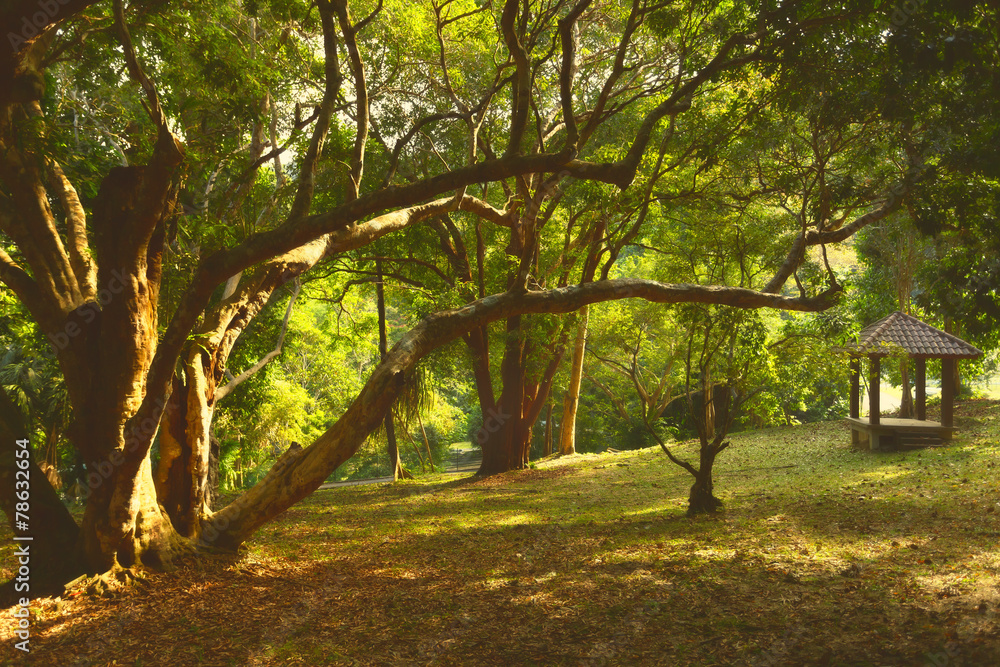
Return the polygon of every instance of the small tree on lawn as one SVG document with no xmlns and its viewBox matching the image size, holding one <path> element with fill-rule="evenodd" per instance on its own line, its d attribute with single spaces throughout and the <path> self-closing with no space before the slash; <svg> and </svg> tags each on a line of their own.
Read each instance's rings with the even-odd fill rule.
<svg viewBox="0 0 1000 667">
<path fill-rule="evenodd" d="M 713 470 L 716 457 L 731 444 L 726 439 L 740 407 L 757 392 L 745 392 L 746 381 L 753 369 L 753 360 L 762 358 L 761 351 L 766 340 L 766 329 L 757 314 L 744 314 L 733 309 L 694 305 L 686 308 L 682 317 L 689 322 L 685 360 L 685 392 L 689 414 L 699 437 L 699 460 L 697 466 L 674 455 L 653 426 L 653 422 L 644 416 L 646 427 L 672 462 L 688 471 L 694 478 L 689 497 L 688 516 L 716 512 L 723 504 L 714 494 Z"/>
</svg>

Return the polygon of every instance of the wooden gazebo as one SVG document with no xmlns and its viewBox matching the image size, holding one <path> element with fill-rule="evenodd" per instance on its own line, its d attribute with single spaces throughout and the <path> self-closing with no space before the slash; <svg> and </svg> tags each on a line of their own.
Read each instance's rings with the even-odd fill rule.
<svg viewBox="0 0 1000 667">
<path fill-rule="evenodd" d="M 977 358 L 983 354 L 980 350 L 955 336 L 931 326 L 913 317 L 898 311 L 861 330 L 857 344 L 849 350 L 852 357 L 851 364 L 850 423 L 853 445 L 867 442 L 871 450 L 876 451 L 887 445 L 928 445 L 950 440 L 954 432 L 953 411 L 955 392 L 954 379 L 957 360 Z M 893 354 L 900 348 L 915 362 L 915 419 L 881 418 L 880 413 L 880 385 L 881 359 Z M 926 420 L 926 360 L 930 358 L 940 358 L 942 362 L 941 401 L 941 422 Z M 860 416 L 860 387 L 861 357 L 868 357 L 870 374 L 869 385 L 870 410 L 868 419 Z"/>
</svg>

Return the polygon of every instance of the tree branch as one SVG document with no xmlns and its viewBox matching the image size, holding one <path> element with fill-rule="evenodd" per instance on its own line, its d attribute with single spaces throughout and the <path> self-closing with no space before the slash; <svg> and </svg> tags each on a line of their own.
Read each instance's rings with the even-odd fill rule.
<svg viewBox="0 0 1000 667">
<path fill-rule="evenodd" d="M 565 17 L 559 20 L 558 25 L 562 47 L 563 55 L 560 73 L 560 90 L 563 118 L 567 133 L 566 148 L 574 151 L 578 149 L 579 135 L 573 105 L 573 86 L 577 68 L 576 56 L 577 38 L 577 23 L 584 10 L 590 5 L 592 0 L 580 0 Z"/>
<path fill-rule="evenodd" d="M 42 291 L 37 284 L 26 271 L 15 262 L 4 250 L 0 247 L 0 280 L 10 288 L 18 299 L 32 315 L 44 331 L 52 331 L 58 328 L 61 320 L 57 314 L 51 312 L 49 305 Z"/>
<path fill-rule="evenodd" d="M 527 125 L 530 101 L 531 85 L 531 75 L 527 53 L 515 30 L 520 0 L 506 0 L 500 23 L 504 41 L 515 63 L 516 73 L 512 86 L 511 117 L 508 145 L 505 153 L 506 157 L 517 155 L 521 150 L 521 145 Z"/>
<path fill-rule="evenodd" d="M 536 292 L 508 292 L 484 298 L 458 309 L 430 314 L 403 336 L 375 369 L 364 387 L 341 418 L 305 450 L 276 464 L 263 480 L 215 515 L 202 520 L 202 539 L 213 539 L 216 546 L 234 549 L 262 525 L 313 491 L 340 465 L 353 455 L 381 422 L 415 371 L 416 364 L 426 355 L 447 343 L 491 322 L 521 314 L 570 312 L 590 303 L 625 298 L 640 298 L 659 303 L 700 302 L 747 308 L 765 307 L 792 310 L 819 310 L 831 305 L 830 294 L 807 299 L 796 299 L 739 288 L 665 284 L 639 279 L 617 279 Z M 685 465 L 667 452 L 679 465 Z"/>
<path fill-rule="evenodd" d="M 356 28 L 351 24 L 346 0 L 334 0 L 333 4 L 347 49 L 353 78 L 356 98 L 356 136 L 352 155 L 350 172 L 351 186 L 348 191 L 348 200 L 356 199 L 359 193 L 364 170 L 365 148 L 369 130 L 369 108 L 367 84 L 363 63 L 356 40 Z M 380 10 L 376 9 L 372 16 Z"/>
<path fill-rule="evenodd" d="M 113 9 L 116 30 L 122 47 L 127 69 L 131 78 L 138 82 L 146 95 L 146 108 L 151 119 L 161 135 L 165 134 L 171 137 L 170 146 L 174 144 L 173 138 L 168 129 L 166 117 L 162 109 L 157 91 L 155 86 L 145 73 L 138 61 L 135 49 L 125 21 L 123 0 L 113 0 Z"/>
<path fill-rule="evenodd" d="M 848 238 L 863 227 L 883 219 L 901 207 L 903 202 L 905 193 L 909 192 L 909 184 L 904 182 L 894 187 L 893 193 L 898 195 L 889 197 L 881 207 L 862 216 L 851 223 L 833 231 L 806 230 L 796 238 L 786 258 L 775 274 L 763 289 L 764 292 L 773 293 L 779 292 L 787 280 L 801 265 L 804 260 L 806 249 L 812 246 L 837 242 Z"/>
<path fill-rule="evenodd" d="M 92 298 L 96 293 L 96 267 L 90 256 L 86 227 L 86 214 L 77 192 L 57 162 L 49 159 L 48 164 L 52 184 L 62 204 L 66 218 L 68 249 L 69 259 L 84 298 Z"/>
<path fill-rule="evenodd" d="M 324 47 L 324 66 L 325 72 L 324 95 L 317 111 L 318 116 L 308 149 L 302 161 L 296 194 L 287 219 L 291 221 L 298 221 L 308 215 L 313 200 L 317 167 L 329 129 L 334 105 L 340 92 L 342 77 L 339 70 L 338 45 L 335 23 L 331 14 L 329 0 L 320 0 L 318 4 L 322 27 Z"/>
<path fill-rule="evenodd" d="M 216 404 L 228 395 L 240 384 L 255 374 L 281 353 L 283 343 L 287 330 L 294 303 L 301 290 L 301 284 L 297 279 L 283 319 L 281 330 L 275 348 L 263 357 L 255 364 L 239 375 L 234 377 L 225 385 L 216 389 L 213 400 Z"/>
</svg>

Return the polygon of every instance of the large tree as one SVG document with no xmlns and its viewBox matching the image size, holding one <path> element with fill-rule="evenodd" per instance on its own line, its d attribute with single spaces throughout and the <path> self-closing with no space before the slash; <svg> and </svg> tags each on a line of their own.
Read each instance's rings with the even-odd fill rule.
<svg viewBox="0 0 1000 667">
<path fill-rule="evenodd" d="M 899 207 L 912 179 L 903 174 L 892 196 L 849 188 L 826 188 L 826 211 L 841 211 L 838 219 L 815 213 L 794 164 L 789 179 L 759 188 L 801 208 L 789 226 L 791 251 L 762 291 L 747 283 L 691 284 L 608 276 L 622 248 L 637 236 L 665 158 L 696 180 L 717 146 L 698 138 L 716 91 L 751 77 L 775 77 L 844 40 L 848 27 L 877 39 L 881 19 L 861 4 L 840 9 L 803 1 L 751 9 L 734 4 L 578 1 L 418 4 L 405 2 L 349 7 L 346 1 L 190 5 L 68 2 L 0 58 L 0 276 L 54 347 L 74 413 L 67 436 L 87 465 L 88 503 L 80 526 L 65 515 L 34 534 L 37 545 L 92 573 L 143 564 L 159 566 L 199 545 L 234 549 L 263 524 L 317 488 L 385 419 L 394 401 L 412 384 L 417 363 L 434 349 L 466 335 L 474 347 L 492 322 L 505 322 L 501 397 L 493 403 L 505 414 L 524 416 L 526 355 L 521 318 L 531 314 L 572 312 L 593 303 L 624 298 L 815 311 L 830 306 L 839 286 L 796 278 L 810 248 L 840 241 Z M 227 506 L 213 511 L 207 499 L 212 405 L 226 394 L 226 362 L 239 336 L 282 284 L 345 252 L 435 218 L 458 244 L 444 214 L 463 216 L 464 230 L 497 240 L 463 244 L 477 249 L 479 284 L 468 301 L 428 313 L 389 349 L 342 417 L 315 442 L 286 451 L 263 480 Z M 563 193 L 591 182 L 609 199 L 636 182 L 642 195 L 613 230 L 599 214 L 588 217 L 589 232 L 568 234 L 572 212 L 561 207 Z M 523 465 L 522 418 L 498 431 L 486 473 Z M 541 281 L 546 233 L 576 254 L 576 276 Z M 6 26 L 36 12 L 32 3 L 5 4 Z M 727 112 L 734 118 L 759 112 L 763 103 L 741 104 L 737 93 Z M 32 476 L 33 502 L 44 503 L 51 490 L 40 475 Z M 150 454 L 158 433 L 161 456 L 155 477 Z M 794 275 L 800 288 L 793 297 L 780 292 Z M 800 98 L 822 98 L 826 91 L 803 87 Z M 5 491 L 3 507 L 13 523 L 11 495 Z M 20 436 L 18 422 L 5 419 L 5 430 Z M 50 584 L 66 575 L 52 569 Z M 601 258 L 597 271 L 584 260 Z"/>
</svg>

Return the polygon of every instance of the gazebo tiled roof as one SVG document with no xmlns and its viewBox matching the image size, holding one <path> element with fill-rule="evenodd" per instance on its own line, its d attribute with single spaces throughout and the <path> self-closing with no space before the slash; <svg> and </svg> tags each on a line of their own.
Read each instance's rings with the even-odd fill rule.
<svg viewBox="0 0 1000 667">
<path fill-rule="evenodd" d="M 858 353 L 879 355 L 880 349 L 886 345 L 899 345 L 913 358 L 977 358 L 983 354 L 979 349 L 951 334 L 940 330 L 904 313 L 898 311 L 866 327 L 860 332 L 857 345 L 853 350 Z"/>
</svg>

